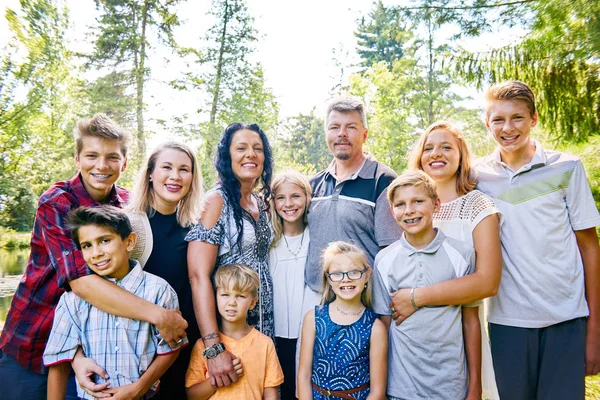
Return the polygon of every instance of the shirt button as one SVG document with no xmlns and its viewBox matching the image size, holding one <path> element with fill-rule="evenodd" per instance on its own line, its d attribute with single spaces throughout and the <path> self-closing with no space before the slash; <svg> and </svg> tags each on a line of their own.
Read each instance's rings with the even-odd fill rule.
<svg viewBox="0 0 600 400">
<path fill-rule="evenodd" d="M 119 322 L 117 321 L 115 324 L 115 326 L 119 326 Z"/>
<path fill-rule="evenodd" d="M 70 252 L 66 250 L 61 253 L 65 256 L 66 256 L 70 254 Z"/>
<path fill-rule="evenodd" d="M 419 275 L 419 278 L 423 278 L 423 274 L 421 272 Z"/>
<path fill-rule="evenodd" d="M 119 347 L 117 345 L 115 348 L 115 351 L 119 351 Z"/>
</svg>

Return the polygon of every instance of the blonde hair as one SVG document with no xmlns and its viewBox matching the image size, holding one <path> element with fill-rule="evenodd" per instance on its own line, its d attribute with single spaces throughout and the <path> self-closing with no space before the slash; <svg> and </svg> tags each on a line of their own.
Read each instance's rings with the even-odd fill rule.
<svg viewBox="0 0 600 400">
<path fill-rule="evenodd" d="M 214 278 L 215 288 L 230 289 L 240 292 L 246 292 L 251 293 L 252 297 L 257 297 L 260 283 L 258 274 L 253 269 L 246 265 L 240 264 L 229 264 L 217 268 Z"/>
<path fill-rule="evenodd" d="M 392 181 L 392 183 L 388 186 L 388 190 L 387 194 L 389 203 L 393 206 L 394 197 L 397 190 L 406 187 L 418 187 L 423 189 L 427 195 L 429 197 L 435 202 L 438 197 L 436 190 L 436 183 L 431 177 L 421 170 L 407 170 Z"/>
<path fill-rule="evenodd" d="M 90 118 L 82 119 L 78 120 L 73 132 L 76 146 L 76 154 L 80 153 L 83 147 L 83 141 L 85 137 L 97 137 L 103 139 L 114 140 L 121 144 L 121 151 L 124 157 L 127 157 L 129 147 L 132 141 L 132 136 L 130 132 L 122 128 L 105 114 L 99 113 Z"/>
<path fill-rule="evenodd" d="M 151 216 L 154 212 L 154 189 L 150 182 L 150 176 L 154 171 L 158 157 L 163 150 L 171 149 L 179 151 L 187 155 L 190 159 L 192 163 L 192 180 L 190 188 L 188 192 L 180 201 L 177 208 L 177 222 L 183 227 L 192 226 L 198 222 L 200 213 L 200 200 L 203 194 L 201 173 L 197 159 L 192 149 L 184 144 L 172 141 L 161 144 L 155 148 L 141 167 L 133 191 L 133 196 L 126 210 L 141 213 L 145 213 Z"/>
<path fill-rule="evenodd" d="M 282 219 L 278 214 L 276 210 L 276 202 L 275 198 L 279 187 L 285 183 L 290 183 L 296 185 L 302 190 L 306 197 L 306 201 L 305 208 L 303 212 L 303 222 L 305 227 L 308 222 L 307 215 L 312 195 L 312 189 L 308 181 L 305 176 L 298 172 L 293 170 L 290 170 L 279 173 L 273 180 L 271 187 L 273 198 L 270 205 L 270 212 L 271 220 L 274 232 L 274 238 L 271 247 L 275 247 L 281 239 L 283 234 L 283 223 Z"/>
<path fill-rule="evenodd" d="M 475 188 L 477 182 L 471 176 L 471 153 L 463 133 L 456 125 L 448 121 L 437 121 L 428 127 L 421 135 L 411 151 L 409 158 L 409 168 L 416 170 L 423 170 L 421 160 L 425 145 L 430 134 L 436 130 L 445 130 L 452 134 L 456 140 L 458 147 L 460 158 L 455 180 L 456 184 L 456 189 L 459 194 L 463 195 L 471 191 Z"/>
<path fill-rule="evenodd" d="M 345 255 L 350 258 L 354 265 L 366 269 L 365 273 L 372 270 L 364 251 L 355 245 L 341 241 L 336 241 L 331 243 L 324 249 L 322 257 L 323 258 L 322 285 L 322 293 L 321 304 L 324 305 L 330 303 L 335 300 L 336 296 L 331 287 L 328 278 L 329 270 L 335 258 L 340 255 Z M 365 288 L 361 294 L 361 302 L 367 307 L 372 308 L 372 290 L 369 279 L 365 284 Z"/>
<path fill-rule="evenodd" d="M 516 80 L 511 80 L 494 84 L 486 90 L 484 95 L 485 103 L 486 117 L 489 116 L 489 110 L 488 106 L 490 102 L 502 100 L 520 100 L 525 102 L 532 117 L 536 113 L 535 101 L 535 96 L 531 88 L 526 83 Z"/>
</svg>

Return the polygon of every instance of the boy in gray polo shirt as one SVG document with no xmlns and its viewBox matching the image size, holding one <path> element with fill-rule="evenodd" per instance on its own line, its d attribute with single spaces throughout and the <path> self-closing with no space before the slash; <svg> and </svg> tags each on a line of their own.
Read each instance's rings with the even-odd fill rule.
<svg viewBox="0 0 600 400">
<path fill-rule="evenodd" d="M 402 238 L 380 252 L 375 259 L 375 276 L 373 280 L 373 309 L 389 329 L 388 376 L 387 396 L 391 399 L 481 399 L 481 337 L 477 303 L 473 307 L 443 306 L 418 308 L 411 297 L 416 311 L 412 317 L 404 321 L 401 325 L 391 324 L 390 293 L 403 288 L 418 288 L 461 277 L 474 272 L 475 260 L 474 248 L 466 243 L 446 237 L 442 232 L 433 228 L 432 219 L 433 213 L 439 209 L 440 201 L 437 196 L 435 182 L 423 171 L 407 171 L 393 181 L 388 188 L 388 198 L 394 218 L 404 231 Z"/>
<path fill-rule="evenodd" d="M 528 135 L 538 122 L 534 94 L 527 84 L 516 80 L 493 85 L 486 93 L 486 126 L 498 145 L 497 150 L 475 163 L 478 180 L 477 188 L 493 198 L 504 219 L 501 229 L 503 266 L 501 283 L 497 295 L 491 299 L 488 317 L 492 354 L 500 399 L 584 399 L 584 374 L 595 375 L 600 371 L 600 252 L 595 226 L 600 225 L 600 218 L 581 162 L 576 156 L 545 149 Z"/>
</svg>

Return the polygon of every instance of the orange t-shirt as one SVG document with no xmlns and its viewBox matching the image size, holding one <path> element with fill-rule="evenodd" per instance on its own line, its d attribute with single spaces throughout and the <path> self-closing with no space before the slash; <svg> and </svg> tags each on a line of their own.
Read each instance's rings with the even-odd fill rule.
<svg viewBox="0 0 600 400">
<path fill-rule="evenodd" d="M 284 377 L 275 349 L 273 340 L 253 328 L 246 336 L 237 341 L 231 338 L 221 334 L 220 337 L 227 350 L 240 359 L 243 367 L 243 374 L 237 382 L 227 387 L 219 388 L 210 400 L 229 400 L 233 399 L 248 400 L 262 400 L 264 388 L 276 387 L 283 383 Z M 198 340 L 194 346 L 186 376 L 186 387 L 202 382 L 209 378 L 207 366 L 207 360 L 201 355 L 205 348 L 202 340 Z"/>
</svg>

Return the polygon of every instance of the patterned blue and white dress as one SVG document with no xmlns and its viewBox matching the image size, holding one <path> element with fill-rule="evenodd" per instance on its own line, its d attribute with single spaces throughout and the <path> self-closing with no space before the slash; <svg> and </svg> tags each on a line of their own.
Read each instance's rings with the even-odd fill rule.
<svg viewBox="0 0 600 400">
<path fill-rule="evenodd" d="M 370 381 L 369 360 L 370 340 L 372 328 L 377 316 L 367 307 L 361 317 L 351 325 L 339 325 L 332 321 L 329 314 L 329 304 L 322 306 L 315 306 L 315 327 L 316 331 L 313 355 L 312 382 L 323 389 L 333 390 L 346 390 L 359 387 Z M 359 400 L 365 400 L 371 391 L 368 387 L 350 395 Z M 313 396 L 314 400 L 331 398 L 320 393 L 313 388 Z"/>
<path fill-rule="evenodd" d="M 220 217 L 214 226 L 208 229 L 200 222 L 192 228 L 185 238 L 186 241 L 202 241 L 207 243 L 219 245 L 214 271 L 220 266 L 239 263 L 247 265 L 256 271 L 260 278 L 259 299 L 258 304 L 248 312 L 248 323 L 264 334 L 274 339 L 274 325 L 273 284 L 268 265 L 268 254 L 272 236 L 268 214 L 264 209 L 264 204 L 261 198 L 255 196 L 259 209 L 259 217 L 257 222 L 249 215 L 243 215 L 243 233 L 241 247 L 237 245 L 238 233 L 229 199 L 223 190 L 218 185 L 214 190 L 223 198 L 224 202 Z"/>
</svg>

